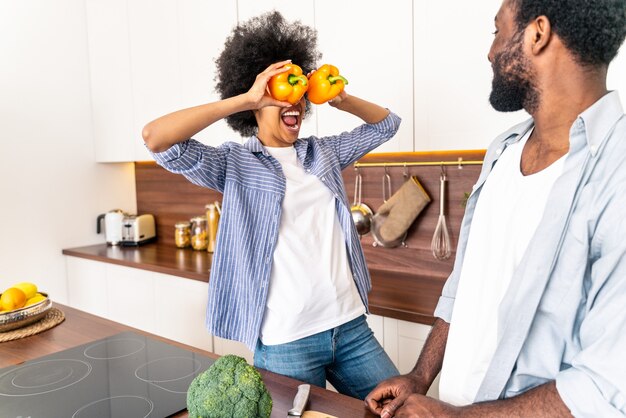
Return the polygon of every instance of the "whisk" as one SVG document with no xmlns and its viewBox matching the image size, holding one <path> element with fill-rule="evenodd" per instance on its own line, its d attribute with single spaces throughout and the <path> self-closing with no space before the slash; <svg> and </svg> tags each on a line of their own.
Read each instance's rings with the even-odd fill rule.
<svg viewBox="0 0 626 418">
<path fill-rule="evenodd" d="M 444 205 L 445 199 L 445 188 L 446 176 L 442 166 L 440 178 L 440 194 L 439 198 L 440 202 L 440 210 L 438 220 L 431 244 L 431 249 L 435 258 L 439 260 L 444 260 L 449 258 L 451 254 L 450 241 L 448 230 L 445 217 Z"/>
</svg>

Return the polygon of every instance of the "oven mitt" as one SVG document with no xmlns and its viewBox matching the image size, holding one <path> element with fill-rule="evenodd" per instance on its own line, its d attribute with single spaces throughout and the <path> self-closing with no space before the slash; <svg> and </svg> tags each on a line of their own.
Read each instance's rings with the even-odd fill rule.
<svg viewBox="0 0 626 418">
<path fill-rule="evenodd" d="M 412 176 L 409 180 L 406 181 L 394 195 L 379 208 L 378 214 L 387 215 L 385 222 L 380 226 L 380 237 L 386 241 L 393 241 L 402 237 L 423 209 L 431 200 L 416 177 Z"/>
</svg>

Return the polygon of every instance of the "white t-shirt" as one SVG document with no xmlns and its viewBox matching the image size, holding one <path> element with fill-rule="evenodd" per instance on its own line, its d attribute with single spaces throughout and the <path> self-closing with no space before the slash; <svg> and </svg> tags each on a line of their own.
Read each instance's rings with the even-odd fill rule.
<svg viewBox="0 0 626 418">
<path fill-rule="evenodd" d="M 523 176 L 520 170 L 521 153 L 530 133 L 506 149 L 483 186 L 476 208 L 472 223 L 453 310 L 441 375 L 439 391 L 440 399 L 454 405 L 464 405 L 472 403 L 483 380 L 497 346 L 498 314 L 500 303 L 509 285 L 511 279 L 542 217 L 550 190 L 563 169 L 564 156 L 545 169 L 532 175 Z"/>
<path fill-rule="evenodd" d="M 287 343 L 343 324 L 365 313 L 365 308 L 358 293 L 349 265 L 345 241 L 336 211 L 334 194 L 314 175 L 306 173 L 297 157 L 295 147 L 266 147 L 267 151 L 280 162 L 286 181 L 286 191 L 284 197 L 277 244 L 274 252 L 268 299 L 261 331 L 261 341 L 267 345 Z"/>
</svg>

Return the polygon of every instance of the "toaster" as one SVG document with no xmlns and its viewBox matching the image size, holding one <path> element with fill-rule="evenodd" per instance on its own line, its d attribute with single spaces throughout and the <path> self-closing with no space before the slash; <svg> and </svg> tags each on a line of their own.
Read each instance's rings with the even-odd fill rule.
<svg viewBox="0 0 626 418">
<path fill-rule="evenodd" d="M 143 214 L 141 215 L 128 215 L 124 217 L 122 224 L 122 235 L 121 246 L 136 246 L 155 241 L 156 237 L 155 220 L 153 215 L 149 214 Z"/>
</svg>

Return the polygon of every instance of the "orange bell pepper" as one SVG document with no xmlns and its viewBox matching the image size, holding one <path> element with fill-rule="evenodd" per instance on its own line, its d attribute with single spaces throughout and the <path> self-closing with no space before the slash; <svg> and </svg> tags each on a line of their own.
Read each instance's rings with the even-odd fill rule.
<svg viewBox="0 0 626 418">
<path fill-rule="evenodd" d="M 343 76 L 339 75 L 339 71 L 337 67 L 329 64 L 324 64 L 309 77 L 309 87 L 307 95 L 308 99 L 313 103 L 317 104 L 321 104 L 331 100 L 343 91 L 344 87 L 348 82 Z"/>
<path fill-rule="evenodd" d="M 297 65 L 293 64 L 288 64 L 283 67 L 289 70 L 271 77 L 268 83 L 268 86 L 270 94 L 275 100 L 286 101 L 292 104 L 298 103 L 308 89 L 308 79 L 303 73 L 301 68 Z"/>
</svg>

